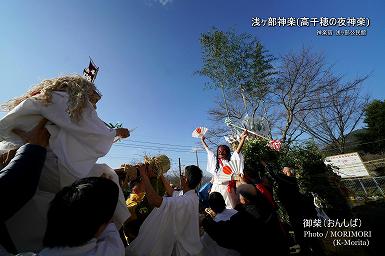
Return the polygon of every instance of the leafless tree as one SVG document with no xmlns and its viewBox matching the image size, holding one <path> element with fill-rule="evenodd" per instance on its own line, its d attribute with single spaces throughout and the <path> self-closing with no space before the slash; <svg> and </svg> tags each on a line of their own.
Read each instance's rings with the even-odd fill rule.
<svg viewBox="0 0 385 256">
<path fill-rule="evenodd" d="M 271 92 L 274 102 L 274 107 L 270 110 L 276 114 L 277 120 L 275 127 L 281 135 L 281 141 L 290 144 L 305 132 L 303 128 L 303 123 L 311 112 L 320 106 L 314 103 L 318 101 L 325 102 L 329 96 L 329 91 L 333 88 L 340 78 L 334 76 L 331 71 L 331 67 L 326 65 L 323 55 L 313 53 L 308 49 L 303 48 L 299 53 L 290 53 L 282 57 L 278 69 L 277 79 Z"/>
<path fill-rule="evenodd" d="M 364 108 L 368 102 L 368 96 L 363 96 L 362 91 L 363 82 L 367 79 L 367 76 L 358 78 L 351 82 L 345 83 L 338 83 L 327 92 L 327 99 L 325 101 L 319 97 L 314 103 L 316 107 L 312 109 L 302 125 L 303 130 L 312 136 L 322 144 L 331 148 L 338 153 L 345 153 L 346 149 L 347 136 L 353 131 L 354 131 L 364 115 Z"/>
</svg>

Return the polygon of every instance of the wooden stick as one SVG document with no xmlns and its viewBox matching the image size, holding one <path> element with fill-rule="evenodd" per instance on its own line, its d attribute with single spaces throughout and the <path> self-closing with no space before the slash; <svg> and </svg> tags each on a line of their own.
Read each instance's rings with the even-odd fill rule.
<svg viewBox="0 0 385 256">
<path fill-rule="evenodd" d="M 270 139 L 266 137 L 256 133 L 252 131 L 248 130 L 244 128 L 230 123 L 229 126 L 233 126 L 232 127 L 240 129 L 244 131 L 248 131 L 250 133 L 266 140 L 270 141 Z"/>
</svg>

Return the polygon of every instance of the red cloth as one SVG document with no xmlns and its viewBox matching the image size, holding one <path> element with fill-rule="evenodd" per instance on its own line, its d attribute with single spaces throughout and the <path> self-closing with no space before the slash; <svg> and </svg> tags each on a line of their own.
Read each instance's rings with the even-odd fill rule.
<svg viewBox="0 0 385 256">
<path fill-rule="evenodd" d="M 230 194 L 232 187 L 235 191 L 236 187 L 236 180 L 230 180 L 227 186 L 227 190 Z"/>
<path fill-rule="evenodd" d="M 271 193 L 270 192 L 263 184 L 259 183 L 255 185 L 257 189 L 267 200 L 271 205 L 273 209 L 277 209 L 276 204 Z"/>
</svg>

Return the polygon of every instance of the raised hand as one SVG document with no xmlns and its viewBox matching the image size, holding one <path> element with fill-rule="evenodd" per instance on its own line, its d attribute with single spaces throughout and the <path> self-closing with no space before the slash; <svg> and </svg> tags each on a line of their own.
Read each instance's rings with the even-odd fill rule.
<svg viewBox="0 0 385 256">
<path fill-rule="evenodd" d="M 246 128 L 241 135 L 240 137 L 240 141 L 238 146 L 235 152 L 237 152 L 239 154 L 244 144 L 245 140 L 248 135 L 248 131 Z"/>
<path fill-rule="evenodd" d="M 241 139 L 245 139 L 248 135 L 249 134 L 247 129 L 245 129 L 241 135 L 240 137 Z"/>
<path fill-rule="evenodd" d="M 205 140 L 206 140 L 206 137 L 204 136 L 202 136 L 201 139 L 202 144 L 205 149 L 207 150 L 208 148 L 208 146 Z"/>
<path fill-rule="evenodd" d="M 128 138 L 130 135 L 130 133 L 128 129 L 124 128 L 115 128 L 116 133 L 116 137 L 117 136 L 121 138 Z"/>
</svg>

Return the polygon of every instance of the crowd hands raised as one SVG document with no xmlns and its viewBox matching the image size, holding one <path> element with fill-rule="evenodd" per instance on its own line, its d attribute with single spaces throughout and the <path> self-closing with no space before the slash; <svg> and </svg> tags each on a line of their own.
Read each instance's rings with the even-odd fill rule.
<svg viewBox="0 0 385 256">
<path fill-rule="evenodd" d="M 14 148 L 2 154 L 2 169 L 0 175 L 0 199 L 2 204 L 0 234 L 0 255 L 36 255 L 116 255 L 289 255 L 286 231 L 276 213 L 277 208 L 272 195 L 271 186 L 258 176 L 259 171 L 245 167 L 241 150 L 248 135 L 247 131 L 243 132 L 231 155 L 231 149 L 225 145 L 218 146 L 215 153 L 210 150 L 203 136 L 201 142 L 207 152 L 208 162 L 206 171 L 212 175 L 212 186 L 206 203 L 200 200 L 196 191 L 201 183 L 203 173 L 199 167 L 192 165 L 185 168 L 180 178 L 180 188 L 175 190 L 164 175 L 170 167 L 170 160 L 164 155 L 152 158 L 146 158 L 141 164 L 125 165 L 115 171 L 105 165 L 95 164 L 100 152 L 107 153 L 115 137 L 126 138 L 131 134 L 126 128 L 108 129 L 95 113 L 96 104 L 100 97 L 90 97 L 90 109 L 83 109 L 82 122 L 76 123 L 76 113 L 68 113 L 67 100 L 61 108 L 63 92 L 52 93 L 52 109 L 47 110 L 44 104 L 32 114 L 44 116 L 35 127 L 28 131 L 21 129 L 12 129 L 12 133 L 20 138 L 24 144 L 18 148 Z M 17 246 L 18 240 L 8 231 L 13 219 L 37 196 L 38 192 L 47 188 L 40 183 L 47 180 L 47 164 L 50 160 L 58 166 L 55 175 L 60 175 L 60 185 L 45 190 L 52 194 L 43 216 L 44 222 L 44 231 L 39 241 L 29 247 Z M 74 81 L 90 87 L 91 95 L 99 95 L 94 87 L 78 77 L 63 77 L 48 86 L 54 86 L 60 82 L 70 84 Z M 85 165 L 78 157 L 94 149 L 86 174 L 81 172 Z M 34 93 L 28 93 L 34 96 L 24 97 L 27 101 L 19 103 L 29 107 L 28 100 L 36 101 Z M 83 147 L 72 153 L 73 141 L 77 142 Z M 11 117 L 7 116 L 1 122 L 12 122 Z M 73 157 L 73 161 L 68 163 L 64 155 Z M 261 160 L 261 168 L 265 168 L 268 164 Z M 70 85 L 66 96 L 71 98 Z M 300 213 L 292 219 L 303 217 Z M 50 115 L 51 111 L 57 111 L 56 115 Z M 204 203 L 208 204 L 209 209 L 205 209 Z M 61 123 L 63 118 L 69 123 Z M 94 130 L 87 130 L 90 126 Z"/>
<path fill-rule="evenodd" d="M 252 170 L 243 170 L 237 176 L 235 186 L 231 187 L 221 180 L 232 200 L 230 205 L 226 204 L 222 190 L 211 191 L 208 201 L 209 207 L 202 211 L 201 203 L 195 191 L 201 182 L 203 172 L 196 166 L 187 166 L 181 177 L 181 191 L 174 190 L 165 176 L 165 170 L 158 165 L 145 161 L 134 165 L 124 165 L 124 168 L 117 169 L 121 188 L 126 188 L 126 202 L 131 215 L 119 231 L 113 221 L 113 216 L 118 200 L 119 188 L 108 175 L 103 174 L 99 177 L 89 177 L 78 180 L 58 192 L 51 202 L 47 215 L 47 225 L 43 241 L 43 248 L 38 255 L 265 255 L 273 253 L 277 255 L 288 255 L 288 250 L 285 234 L 275 212 L 275 206 L 269 191 L 265 190 L 263 195 L 256 187 L 256 179 Z M 43 118 L 31 131 L 13 130 L 26 144 L 19 148 L 13 158 L 1 171 L 1 183 L 2 195 L 10 194 L 19 195 L 10 201 L 2 196 L 2 204 L 9 206 L 10 212 L 2 217 L 2 233 L 6 235 L 5 221 L 32 197 L 37 188 L 50 136 L 45 126 L 48 120 Z M 18 252 L 9 236 L 2 236 L 2 254 L 13 255 Z M 218 147 L 216 161 L 231 159 L 223 145 Z M 243 133 L 240 145 L 235 152 L 239 154 L 247 133 Z M 21 252 L 20 255 L 35 255 Z M 214 175 L 212 182 L 216 183 Z"/>
</svg>

